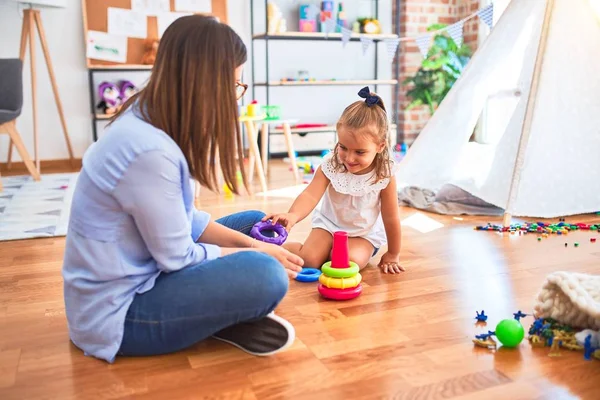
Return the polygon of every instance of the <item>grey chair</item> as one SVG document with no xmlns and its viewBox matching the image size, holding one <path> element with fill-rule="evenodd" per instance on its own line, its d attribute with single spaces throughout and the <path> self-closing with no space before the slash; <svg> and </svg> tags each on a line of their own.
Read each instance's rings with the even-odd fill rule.
<svg viewBox="0 0 600 400">
<path fill-rule="evenodd" d="M 23 102 L 22 63 L 21 59 L 0 59 L 0 134 L 5 133 L 9 135 L 9 151 L 11 151 L 13 143 L 22 159 L 27 169 L 35 181 L 40 181 L 40 172 L 36 169 L 16 127 L 16 120 L 21 114 Z M 2 184 L 0 179 L 0 191 L 2 191 Z"/>
</svg>

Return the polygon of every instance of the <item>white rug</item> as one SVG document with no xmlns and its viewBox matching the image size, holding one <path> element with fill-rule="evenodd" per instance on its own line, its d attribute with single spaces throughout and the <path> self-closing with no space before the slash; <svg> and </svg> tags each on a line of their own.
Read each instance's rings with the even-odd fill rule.
<svg viewBox="0 0 600 400">
<path fill-rule="evenodd" d="M 29 176 L 2 177 L 3 190 L 0 194 L 0 241 L 45 237 L 66 236 L 72 196 L 78 173 L 43 174 L 40 181 L 36 182 Z"/>
</svg>

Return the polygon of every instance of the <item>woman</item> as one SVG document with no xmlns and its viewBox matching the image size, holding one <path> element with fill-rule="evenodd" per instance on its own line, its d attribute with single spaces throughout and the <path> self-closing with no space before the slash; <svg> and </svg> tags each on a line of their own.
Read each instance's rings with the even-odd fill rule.
<svg viewBox="0 0 600 400">
<path fill-rule="evenodd" d="M 288 346 L 295 340 L 293 326 L 272 312 L 287 292 L 289 277 L 301 270 L 302 260 L 280 247 L 256 241 L 247 236 L 251 227 L 265 215 L 260 211 L 246 211 L 212 222 L 209 215 L 194 208 L 191 178 L 212 190 L 218 186 L 215 169 L 217 149 L 224 178 L 235 193 L 240 192 L 236 180 L 236 166 L 244 169 L 236 103 L 247 87 L 238 81 L 247 58 L 245 44 L 231 28 L 210 17 L 194 15 L 177 19 L 166 31 L 161 40 L 153 70 L 147 86 L 131 98 L 114 117 L 102 138 L 86 152 L 73 199 L 63 267 L 65 302 L 71 340 L 87 354 L 113 363 L 117 355 L 156 355 L 181 350 L 211 336 L 230 343 L 255 355 L 270 355 Z"/>
</svg>

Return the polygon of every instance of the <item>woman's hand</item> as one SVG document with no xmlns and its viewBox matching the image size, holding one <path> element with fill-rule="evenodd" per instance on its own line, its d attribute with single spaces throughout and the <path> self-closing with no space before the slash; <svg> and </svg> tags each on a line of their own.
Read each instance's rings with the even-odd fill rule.
<svg viewBox="0 0 600 400">
<path fill-rule="evenodd" d="M 391 274 L 400 273 L 406 269 L 400 265 L 399 259 L 399 255 L 387 252 L 382 256 L 382 257 L 378 265 L 379 268 L 381 268 L 383 273 L 393 273 Z"/>
<path fill-rule="evenodd" d="M 294 279 L 301 270 L 304 263 L 303 259 L 280 246 L 264 242 L 256 241 L 254 248 L 258 251 L 265 253 L 277 259 L 283 266 L 290 277 Z"/>
<path fill-rule="evenodd" d="M 274 225 L 278 222 L 285 227 L 288 232 L 290 231 L 293 226 L 297 223 L 299 218 L 296 214 L 292 213 L 281 213 L 279 214 L 273 214 L 267 215 L 261 220 L 264 221 L 271 220 L 273 225 Z"/>
</svg>

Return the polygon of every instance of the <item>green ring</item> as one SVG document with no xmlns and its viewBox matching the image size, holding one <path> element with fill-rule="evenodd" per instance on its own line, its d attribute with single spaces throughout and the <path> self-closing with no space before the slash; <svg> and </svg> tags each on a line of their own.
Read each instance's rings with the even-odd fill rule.
<svg viewBox="0 0 600 400">
<path fill-rule="evenodd" d="M 347 268 L 335 268 L 331 267 L 331 260 L 322 265 L 321 269 L 323 274 L 330 277 L 339 278 L 349 278 L 355 276 L 359 271 L 359 267 L 356 263 L 351 261 L 349 262 L 350 266 Z"/>
</svg>

